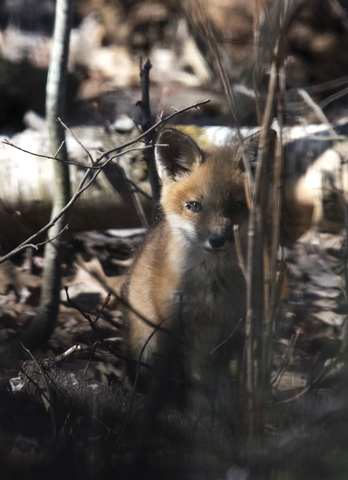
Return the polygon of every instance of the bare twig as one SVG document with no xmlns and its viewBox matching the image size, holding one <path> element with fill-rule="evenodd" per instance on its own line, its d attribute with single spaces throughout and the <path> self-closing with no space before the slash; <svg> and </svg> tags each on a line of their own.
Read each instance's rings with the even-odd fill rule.
<svg viewBox="0 0 348 480">
<path fill-rule="evenodd" d="M 108 291 L 120 302 L 120 304 L 129 310 L 133 313 L 138 316 L 139 319 L 147 325 L 151 326 L 151 327 L 155 328 L 159 325 L 157 325 L 148 319 L 137 310 L 132 307 L 126 300 L 117 293 L 115 289 L 110 286 L 101 276 L 101 275 L 94 271 L 89 270 L 86 266 L 81 263 L 82 262 L 77 261 L 78 265 L 86 271 L 90 275 L 96 280 Z M 171 336 L 178 343 L 182 344 L 184 342 L 171 330 L 167 329 L 163 327 L 160 327 L 159 330 L 164 333 Z"/>
<path fill-rule="evenodd" d="M 101 309 L 100 309 L 94 322 L 94 326 L 97 323 L 100 317 L 108 303 L 110 299 L 111 295 L 111 293 L 109 292 L 103 304 Z M 92 347 L 92 351 L 85 370 L 83 376 L 86 376 L 95 351 L 97 347 L 100 343 L 99 339 L 98 341 L 95 342 Z"/>
<path fill-rule="evenodd" d="M 70 299 L 68 291 L 68 287 L 65 287 L 66 294 L 68 303 L 79 312 L 83 315 L 84 318 L 88 321 L 90 326 L 97 337 L 102 346 L 110 353 L 117 358 L 121 359 L 134 364 L 138 365 L 138 361 L 132 359 L 128 357 L 117 352 L 108 345 L 100 335 L 98 330 L 95 324 L 92 320 L 90 316 L 79 307 L 75 302 Z M 150 371 L 153 371 L 152 367 L 149 365 L 141 362 L 141 366 L 147 367 Z"/>
<path fill-rule="evenodd" d="M 94 342 L 90 356 L 86 366 L 85 370 L 83 374 L 84 378 L 86 376 L 90 365 L 93 357 L 96 350 L 96 349 L 100 343 L 98 339 L 96 342 Z"/>
<path fill-rule="evenodd" d="M 94 324 L 96 324 L 100 318 L 100 317 L 104 311 L 107 305 L 110 300 L 111 296 L 111 292 L 109 292 L 104 302 L 103 303 L 102 307 L 99 311 L 94 322 Z"/>
<path fill-rule="evenodd" d="M 143 190 L 130 179 L 127 176 L 126 182 L 131 186 L 138 192 L 144 196 L 146 198 L 151 201 L 152 200 L 152 196 L 148 194 L 148 193 Z"/>
<path fill-rule="evenodd" d="M 286 367 L 290 362 L 292 357 L 295 346 L 300 334 L 302 331 L 301 327 L 298 327 L 295 333 L 291 338 L 284 353 L 283 357 L 283 361 L 271 383 L 272 383 L 273 386 L 276 382 L 277 383 L 277 387 L 275 388 L 278 388 L 281 380 L 284 374 Z M 278 379 L 278 384 L 277 382 Z"/>
<path fill-rule="evenodd" d="M 61 143 L 54 156 L 54 158 L 57 158 L 58 155 L 62 149 L 65 145 L 66 141 L 64 139 Z M 67 160 L 66 158 L 65 160 Z M 63 161 L 64 163 L 64 160 Z"/>
<path fill-rule="evenodd" d="M 241 248 L 239 233 L 238 228 L 240 227 L 237 225 L 233 225 L 233 231 L 237 256 L 238 262 L 239 267 L 240 267 L 244 277 L 244 278 L 247 283 L 248 277 L 248 276 L 245 265 Z"/>
<path fill-rule="evenodd" d="M 63 163 L 80 167 L 84 169 L 95 170 L 99 170 L 103 168 L 109 161 L 102 163 L 104 164 L 92 165 L 86 165 L 82 163 L 68 160 L 64 160 L 54 157 L 48 155 L 44 155 L 29 151 L 22 148 L 12 143 L 7 139 L 3 139 L 2 143 L 17 149 L 23 152 L 31 155 L 36 157 L 48 159 L 57 161 Z M 119 157 L 123 155 L 132 151 L 150 149 L 154 148 L 154 146 L 162 146 L 164 145 L 159 145 L 155 144 L 157 145 L 140 146 L 123 151 L 113 156 L 112 159 Z M 100 160 L 98 159 L 92 162 L 95 164 Z M 71 135 L 72 131 L 67 127 L 66 127 Z"/>
<path fill-rule="evenodd" d="M 242 320 L 242 318 L 240 318 L 236 326 L 229 336 L 222 342 L 211 351 L 210 354 L 211 355 L 219 348 L 227 342 L 234 334 L 238 328 Z"/>
<path fill-rule="evenodd" d="M 229 107 L 236 129 L 237 137 L 242 154 L 242 158 L 247 177 L 247 181 L 246 188 L 251 190 L 251 194 L 247 195 L 250 199 L 254 198 L 254 183 L 249 159 L 244 150 L 243 140 L 238 123 L 236 113 L 235 101 L 233 91 L 229 82 L 218 51 L 216 39 L 215 38 L 211 26 L 208 21 L 204 16 L 200 5 L 199 0 L 195 0 L 196 7 L 202 24 L 204 28 L 206 36 L 208 40 L 209 48 L 215 60 L 224 92 L 226 96 Z"/>
<path fill-rule="evenodd" d="M 74 345 L 71 347 L 66 351 L 56 357 L 56 360 L 60 362 L 62 362 L 68 357 L 76 352 L 81 350 L 81 345 Z"/>
<path fill-rule="evenodd" d="M 269 139 L 269 133 L 270 127 L 272 120 L 272 109 L 274 98 L 277 79 L 277 67 L 278 55 L 279 43 L 278 40 L 273 51 L 274 59 L 271 66 L 270 77 L 268 88 L 268 92 L 267 96 L 265 109 L 263 117 L 263 121 L 260 133 L 259 146 L 258 150 L 257 165 L 255 175 L 255 193 L 257 196 L 260 183 L 260 179 L 261 173 L 264 154 L 268 139 Z"/>
<path fill-rule="evenodd" d="M 338 366 L 341 362 L 346 360 L 348 351 L 346 347 L 338 357 L 334 360 L 328 365 L 324 366 L 315 378 L 310 384 L 303 388 L 303 390 L 296 395 L 292 397 L 285 400 L 279 402 L 279 404 L 289 403 L 297 399 L 302 396 L 310 390 L 321 381 L 324 380 L 327 375 Z"/>
<path fill-rule="evenodd" d="M 131 189 L 131 192 L 136 210 L 141 223 L 142 227 L 147 229 L 149 225 L 148 224 L 147 218 L 142 204 L 139 196 L 139 192 L 137 190 Z M 125 159 L 121 158 L 122 165 L 124 173 L 124 177 L 126 181 L 130 176 L 130 170 L 127 161 L 122 161 Z M 153 148 L 151 148 L 152 154 L 153 156 Z M 152 147 L 152 144 L 148 146 Z"/>
<path fill-rule="evenodd" d="M 260 135 L 256 171 L 255 175 L 254 188 L 250 188 L 252 195 L 252 207 L 249 218 L 248 237 L 247 264 L 247 291 L 246 308 L 247 312 L 245 326 L 246 341 L 247 387 L 251 395 L 250 402 L 252 401 L 255 384 L 254 365 L 254 356 L 253 351 L 254 347 L 253 320 L 254 315 L 253 310 L 253 298 L 254 278 L 261 278 L 260 274 L 255 276 L 254 272 L 256 265 L 254 261 L 255 245 L 255 228 L 258 233 L 263 233 L 263 240 L 267 242 L 268 237 L 266 233 L 262 228 L 262 216 L 265 217 L 267 205 L 265 205 L 269 197 L 263 193 L 263 201 L 258 201 L 262 167 L 268 139 L 271 121 L 272 108 L 275 91 L 276 81 L 277 76 L 276 71 L 276 63 L 274 59 L 272 65 L 265 110 Z M 274 54 L 276 59 L 278 50 L 276 45 Z M 255 410 L 251 404 L 250 411 Z M 257 267 L 262 269 L 262 265 Z M 252 421 L 250 427 L 252 431 Z"/>
<path fill-rule="evenodd" d="M 88 149 L 84 146 L 76 136 L 67 126 L 58 116 L 58 120 L 65 129 L 66 130 L 72 135 L 75 140 L 79 145 L 85 152 L 89 158 L 93 166 L 94 160 Z"/>
<path fill-rule="evenodd" d="M 102 168 L 115 158 L 124 154 L 130 151 L 136 150 L 139 148 L 133 148 L 125 151 L 125 148 L 135 144 L 145 137 L 148 132 L 153 130 L 159 126 L 166 123 L 175 116 L 188 110 L 207 103 L 211 100 L 205 100 L 183 108 L 161 120 L 151 127 L 148 131 L 143 133 L 135 139 L 115 148 L 103 153 L 94 163 L 100 163 L 102 159 L 106 158 L 112 153 L 121 150 L 121 152 L 113 155 L 109 158 L 101 165 L 98 166 L 101 168 L 94 169 L 93 165 L 88 167 L 85 174 L 71 199 L 66 205 L 51 221 L 9 253 L 0 259 L 0 264 L 4 262 L 8 259 L 22 250 L 37 237 L 51 228 L 57 221 L 76 201 L 83 192 L 90 186 L 100 173 Z M 90 174 L 93 170 L 97 170 L 93 174 L 91 180 L 85 185 L 86 182 Z"/>
<path fill-rule="evenodd" d="M 150 79 L 149 74 L 152 67 L 149 58 L 143 67 L 142 65 L 142 57 L 140 57 L 140 73 L 142 92 L 142 99 L 137 103 L 141 107 L 142 119 L 142 130 L 144 131 L 148 130 L 155 123 L 155 119 L 151 115 L 149 90 L 150 84 Z M 153 200 L 152 205 L 152 219 L 155 223 L 159 218 L 160 182 L 155 163 L 154 150 L 144 152 L 144 159 L 147 166 L 149 179 L 151 187 Z M 136 194 L 134 197 L 135 204 L 142 222 L 144 226 L 147 226 L 147 220 L 141 208 L 142 207 Z M 146 145 L 153 145 L 158 131 L 154 130 L 148 133 L 145 137 L 145 141 Z"/>
<path fill-rule="evenodd" d="M 68 229 L 68 225 L 65 225 L 65 226 L 58 234 L 51 238 L 50 238 L 47 240 L 46 241 L 35 244 L 27 244 L 26 247 L 30 247 L 36 249 L 34 250 L 38 250 L 38 247 L 49 243 L 51 242 L 61 235 L 64 231 Z"/>
<path fill-rule="evenodd" d="M 262 116 L 260 108 L 259 95 L 258 89 L 259 77 L 259 50 L 260 28 L 260 0 L 255 0 L 254 4 L 253 21 L 254 48 L 253 71 L 253 80 L 255 96 L 255 103 L 256 113 L 258 125 L 261 125 L 262 121 Z"/>
<path fill-rule="evenodd" d="M 305 102 L 314 112 L 319 120 L 328 127 L 330 133 L 334 138 L 336 135 L 336 133 L 333 128 L 331 124 L 324 113 L 323 112 L 319 105 L 316 104 L 309 95 L 304 89 L 299 89 L 297 90 L 299 94 Z"/>
<path fill-rule="evenodd" d="M 162 119 L 157 122 L 145 132 L 140 135 L 134 140 L 125 143 L 118 147 L 116 147 L 105 152 L 104 152 L 98 160 L 100 162 L 104 158 L 113 153 L 119 150 L 122 150 L 127 147 L 145 138 L 147 134 L 151 132 L 160 126 L 166 124 L 170 120 L 179 114 L 183 113 L 193 108 L 197 108 L 210 102 L 207 98 L 206 100 L 198 102 L 194 104 L 187 107 L 182 108 Z"/>
<path fill-rule="evenodd" d="M 326 98 L 318 104 L 321 109 L 323 109 L 332 102 L 337 100 L 348 93 L 348 87 Z"/>
<path fill-rule="evenodd" d="M 280 217 L 281 211 L 282 189 L 283 189 L 282 180 L 283 165 L 284 161 L 283 156 L 283 123 L 285 95 L 285 67 L 281 66 L 278 73 L 278 85 L 279 91 L 277 101 L 279 132 L 279 136 L 276 147 L 274 167 L 273 200 L 272 225 L 272 243 L 270 255 L 270 302 L 269 316 L 266 317 L 265 326 L 265 340 L 263 353 L 264 357 L 264 374 L 270 370 L 272 355 L 271 342 L 273 326 L 275 320 L 277 283 L 276 278 L 277 254 L 278 254 L 280 233 Z"/>
<path fill-rule="evenodd" d="M 49 382 L 48 383 L 47 377 L 42 367 L 35 357 L 34 356 L 28 349 L 24 347 L 23 343 L 21 343 L 23 349 L 27 351 L 30 356 L 39 370 L 42 376 L 49 399 L 50 408 L 51 422 L 52 431 L 54 438 L 56 435 L 56 417 L 55 410 L 52 393 Z"/>
<path fill-rule="evenodd" d="M 139 65 L 140 69 L 140 73 L 142 92 L 142 99 L 137 103 L 141 106 L 142 118 L 142 124 L 144 127 L 147 123 L 147 127 L 142 130 L 148 130 L 148 128 L 152 126 L 153 120 L 152 120 L 150 104 L 149 89 L 150 84 L 149 75 L 150 70 L 152 67 L 150 60 L 148 59 L 143 68 L 142 57 L 140 55 Z"/>
</svg>

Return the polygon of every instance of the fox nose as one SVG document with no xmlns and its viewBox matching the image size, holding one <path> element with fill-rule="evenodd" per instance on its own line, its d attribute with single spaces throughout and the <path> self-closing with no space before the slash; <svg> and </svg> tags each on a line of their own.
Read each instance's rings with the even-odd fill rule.
<svg viewBox="0 0 348 480">
<path fill-rule="evenodd" d="M 209 238 L 209 242 L 212 248 L 218 248 L 222 247 L 225 243 L 226 242 L 226 238 L 225 235 L 221 234 L 212 234 Z"/>
</svg>

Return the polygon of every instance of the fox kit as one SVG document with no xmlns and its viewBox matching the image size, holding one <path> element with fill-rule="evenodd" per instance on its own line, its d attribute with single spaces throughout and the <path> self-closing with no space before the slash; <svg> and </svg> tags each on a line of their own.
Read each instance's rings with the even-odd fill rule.
<svg viewBox="0 0 348 480">
<path fill-rule="evenodd" d="M 230 338 L 245 314 L 246 284 L 238 265 L 234 239 L 233 226 L 237 224 L 243 252 L 245 255 L 249 213 L 245 195 L 245 174 L 239 149 L 223 148 L 202 151 L 191 138 L 173 129 L 165 129 L 160 135 L 156 143 L 169 145 L 155 147 L 155 159 L 162 186 L 161 207 L 164 216 L 157 226 L 150 232 L 142 249 L 135 260 L 128 279 L 126 297 L 133 310 L 128 312 L 127 335 L 127 355 L 138 362 L 143 349 L 141 361 L 153 367 L 164 361 L 181 366 L 167 369 L 167 375 L 180 376 L 185 378 L 202 380 L 206 372 L 212 377 L 211 369 L 205 369 L 205 365 L 216 360 L 228 370 L 231 357 L 231 345 Z M 139 382 L 144 390 L 151 382 L 151 374 L 148 369 L 141 367 Z M 129 377 L 134 380 L 136 368 L 133 363 L 129 368 Z"/>
</svg>

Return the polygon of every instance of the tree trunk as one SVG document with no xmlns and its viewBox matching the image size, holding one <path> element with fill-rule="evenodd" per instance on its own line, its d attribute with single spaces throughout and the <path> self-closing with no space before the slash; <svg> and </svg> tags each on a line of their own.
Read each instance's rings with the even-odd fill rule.
<svg viewBox="0 0 348 480">
<path fill-rule="evenodd" d="M 57 157 L 63 160 L 68 160 L 65 138 L 65 130 L 58 121 L 58 117 L 64 118 L 66 91 L 66 78 L 73 0 L 57 0 L 53 42 L 46 88 L 46 115 L 51 147 L 51 155 L 55 156 L 59 149 Z M 36 316 L 27 332 L 28 341 L 33 349 L 48 339 L 55 325 L 59 304 L 60 282 L 61 248 L 64 236 L 59 234 L 67 223 L 67 216 L 65 213 L 48 232 L 48 238 L 53 240 L 45 245 L 45 259 L 40 302 Z M 69 168 L 67 163 L 56 161 L 54 165 L 54 195 L 51 219 L 68 203 L 70 197 L 70 191 Z"/>
</svg>

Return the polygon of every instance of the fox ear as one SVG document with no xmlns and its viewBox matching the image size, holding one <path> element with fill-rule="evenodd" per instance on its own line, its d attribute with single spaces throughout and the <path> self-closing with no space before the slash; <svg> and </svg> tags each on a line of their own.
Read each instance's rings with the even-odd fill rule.
<svg viewBox="0 0 348 480">
<path fill-rule="evenodd" d="M 244 150 L 250 162 L 251 169 L 254 170 L 257 162 L 259 142 L 260 136 L 260 131 L 259 131 L 245 138 L 243 142 Z M 268 151 L 268 157 L 273 158 L 274 154 L 277 135 L 276 130 L 270 130 L 269 135 L 267 141 L 266 147 Z M 237 151 L 236 157 L 236 161 L 242 170 L 244 171 L 244 164 L 242 154 L 242 149 L 240 146 Z"/>
<path fill-rule="evenodd" d="M 193 165 L 201 163 L 203 160 L 203 154 L 193 139 L 175 129 L 165 129 L 160 134 L 156 142 L 158 144 L 164 144 L 169 146 L 159 146 L 155 147 L 155 156 L 158 173 L 161 179 L 167 178 L 168 179 L 174 180 L 192 169 Z"/>
</svg>

